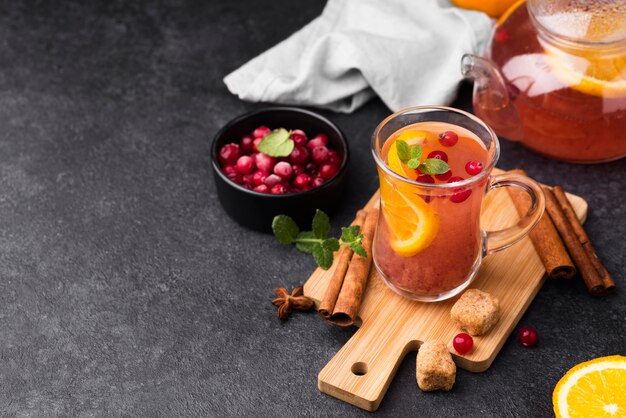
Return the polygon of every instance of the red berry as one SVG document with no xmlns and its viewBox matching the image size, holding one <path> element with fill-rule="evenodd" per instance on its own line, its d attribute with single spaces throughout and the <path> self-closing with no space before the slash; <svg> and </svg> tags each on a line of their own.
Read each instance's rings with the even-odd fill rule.
<svg viewBox="0 0 626 418">
<path fill-rule="evenodd" d="M 239 157 L 240 153 L 239 145 L 233 143 L 229 143 L 221 147 L 218 153 L 218 158 L 222 166 L 230 165 L 234 165 Z"/>
<path fill-rule="evenodd" d="M 223 168 L 224 173 L 226 174 L 227 178 L 233 182 L 238 184 L 242 184 L 243 182 L 243 178 L 235 166 L 227 166 Z"/>
<path fill-rule="evenodd" d="M 463 355 L 471 351 L 473 347 L 473 338 L 469 334 L 465 333 L 458 333 L 453 339 L 453 345 L 455 349 L 459 354 Z"/>
<path fill-rule="evenodd" d="M 317 140 L 323 144 L 325 147 L 328 143 L 328 138 L 326 134 L 322 133 L 318 133 L 312 140 Z"/>
<path fill-rule="evenodd" d="M 273 169 L 277 161 L 276 159 L 267 155 L 262 153 L 254 154 L 257 169 L 268 173 L 272 172 Z"/>
<path fill-rule="evenodd" d="M 276 185 L 281 183 L 283 179 L 279 176 L 275 174 L 270 174 L 272 175 L 267 176 L 264 181 L 264 184 L 271 188 L 275 186 Z"/>
<path fill-rule="evenodd" d="M 264 137 L 271 132 L 270 128 L 266 126 L 260 126 L 254 130 L 253 134 L 254 138 L 262 138 Z"/>
<path fill-rule="evenodd" d="M 321 163 L 327 162 L 326 161 L 328 157 L 328 149 L 324 146 L 318 146 L 312 150 L 312 155 L 311 157 L 312 161 L 318 164 L 323 164 Z"/>
<path fill-rule="evenodd" d="M 258 148 L 259 143 L 264 139 L 262 138 L 257 138 L 253 140 L 253 152 L 258 153 L 260 152 Z"/>
<path fill-rule="evenodd" d="M 481 162 L 477 161 L 470 161 L 465 165 L 465 169 L 467 173 L 473 176 L 479 174 L 483 169 L 483 165 Z"/>
<path fill-rule="evenodd" d="M 327 162 L 330 164 L 337 165 L 337 166 L 341 165 L 342 160 L 337 151 L 329 149 L 328 152 Z"/>
<path fill-rule="evenodd" d="M 294 164 L 292 165 L 293 175 L 296 176 L 300 174 L 306 173 L 306 171 L 305 167 L 301 165 L 296 165 Z"/>
<path fill-rule="evenodd" d="M 416 181 L 422 183 L 427 183 L 431 184 L 435 183 L 435 181 L 432 176 L 425 174 L 421 174 L 417 177 Z"/>
<path fill-rule="evenodd" d="M 282 161 L 280 162 L 279 162 L 275 165 L 273 170 L 275 174 L 286 180 L 290 178 L 293 174 L 293 170 L 291 166 L 288 162 Z"/>
<path fill-rule="evenodd" d="M 251 154 L 254 150 L 254 143 L 253 145 L 254 138 L 253 138 L 249 136 L 244 136 L 240 141 L 240 147 L 241 151 L 245 154 Z"/>
<path fill-rule="evenodd" d="M 305 146 L 307 142 L 307 137 L 305 133 L 301 130 L 297 129 L 291 132 L 290 137 L 294 142 L 296 146 Z"/>
<path fill-rule="evenodd" d="M 437 150 L 430 152 L 427 157 L 428 158 L 432 158 L 439 159 L 447 163 L 448 162 L 448 158 L 447 154 L 443 151 Z"/>
<path fill-rule="evenodd" d="M 324 164 L 320 166 L 319 170 L 319 174 L 324 180 L 328 180 L 335 176 L 338 171 L 338 167 L 336 165 L 330 164 Z"/>
<path fill-rule="evenodd" d="M 236 165 L 237 170 L 242 174 L 249 174 L 253 172 L 255 168 L 255 162 L 253 158 L 249 156 L 245 155 L 238 158 Z"/>
<path fill-rule="evenodd" d="M 506 42 L 509 38 L 510 37 L 509 33 L 506 29 L 500 28 L 498 28 L 495 32 L 494 37 L 494 41 L 497 43 L 502 43 Z"/>
<path fill-rule="evenodd" d="M 448 171 L 442 174 L 439 174 L 435 175 L 436 178 L 441 181 L 445 181 L 451 178 L 452 174 L 452 172 L 453 171 L 449 170 Z"/>
<path fill-rule="evenodd" d="M 458 189 L 460 190 L 455 192 L 450 198 L 451 201 L 455 203 L 460 203 L 466 200 L 471 195 L 472 191 L 468 189 L 464 190 L 465 189 Z M 448 181 L 448 183 L 452 183 L 459 182 L 464 180 L 462 177 L 456 176 L 455 177 L 451 177 Z"/>
<path fill-rule="evenodd" d="M 319 187 L 324 184 L 325 180 L 321 177 L 314 177 L 312 181 L 311 182 L 311 186 L 314 187 Z"/>
<path fill-rule="evenodd" d="M 284 185 L 279 183 L 272 186 L 270 191 L 272 195 L 273 194 L 278 195 L 282 194 L 286 194 L 288 191 L 287 187 Z"/>
<path fill-rule="evenodd" d="M 518 338 L 521 344 L 525 347 L 532 347 L 536 345 L 538 341 L 538 334 L 537 330 L 529 326 L 525 326 L 520 329 L 518 334 Z"/>
<path fill-rule="evenodd" d="M 259 185 L 253 188 L 254 191 L 262 193 L 269 193 L 269 188 L 267 185 L 263 184 Z"/>
<path fill-rule="evenodd" d="M 454 146 L 458 141 L 458 136 L 455 132 L 451 131 L 445 131 L 439 135 L 439 142 L 443 145 L 449 147 Z"/>
<path fill-rule="evenodd" d="M 309 175 L 305 174 L 300 174 L 295 177 L 295 178 L 293 182 L 294 186 L 300 189 L 305 189 L 310 186 L 309 185 L 311 181 L 311 177 Z"/>
<path fill-rule="evenodd" d="M 319 146 L 326 146 L 328 142 L 328 140 L 326 136 L 322 134 L 320 134 L 313 138 L 306 144 L 307 148 L 311 149 L 311 150 Z"/>
<path fill-rule="evenodd" d="M 289 160 L 294 164 L 304 165 L 307 162 L 309 158 L 309 151 L 306 147 L 300 146 L 296 146 L 292 151 L 289 156 Z"/>
<path fill-rule="evenodd" d="M 257 186 L 264 184 L 264 181 L 268 175 L 267 173 L 261 170 L 256 170 L 258 171 L 254 172 L 252 180 L 253 180 L 253 184 Z"/>
<path fill-rule="evenodd" d="M 312 163 L 308 163 L 305 167 L 307 173 L 311 175 L 312 176 L 316 176 L 318 173 L 318 167 L 316 164 Z"/>
<path fill-rule="evenodd" d="M 246 174 L 244 175 L 243 176 L 243 183 L 245 186 L 249 186 L 251 188 L 255 186 L 253 179 L 253 174 Z"/>
</svg>

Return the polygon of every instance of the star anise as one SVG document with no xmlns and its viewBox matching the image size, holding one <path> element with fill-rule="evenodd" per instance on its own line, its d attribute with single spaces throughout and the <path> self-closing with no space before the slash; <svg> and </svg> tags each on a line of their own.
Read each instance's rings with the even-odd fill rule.
<svg viewBox="0 0 626 418">
<path fill-rule="evenodd" d="M 303 295 L 303 287 L 299 286 L 294 289 L 290 295 L 285 288 L 275 288 L 274 291 L 278 297 L 271 302 L 278 308 L 278 318 L 285 321 L 289 316 L 293 309 L 307 311 L 314 307 L 314 301 L 310 298 Z"/>
</svg>

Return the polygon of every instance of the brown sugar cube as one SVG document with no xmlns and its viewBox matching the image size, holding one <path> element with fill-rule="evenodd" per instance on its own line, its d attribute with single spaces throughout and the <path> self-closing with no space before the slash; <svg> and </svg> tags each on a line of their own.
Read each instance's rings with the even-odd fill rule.
<svg viewBox="0 0 626 418">
<path fill-rule="evenodd" d="M 481 335 L 487 333 L 495 324 L 499 318 L 500 312 L 498 299 L 485 292 L 475 289 L 470 289 L 465 292 L 453 306 L 451 310 L 451 317 L 457 324 L 462 329 L 472 335 Z"/>
<path fill-rule="evenodd" d="M 447 391 L 451 390 L 454 384 L 456 375 L 456 366 L 445 344 L 438 342 L 424 342 L 418 351 L 416 363 L 416 377 L 419 388 L 423 391 L 428 391 L 443 390 Z"/>
</svg>

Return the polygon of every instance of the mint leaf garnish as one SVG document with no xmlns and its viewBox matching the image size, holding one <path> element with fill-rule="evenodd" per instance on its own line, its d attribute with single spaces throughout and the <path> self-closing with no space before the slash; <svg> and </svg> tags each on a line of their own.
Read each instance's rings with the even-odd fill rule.
<svg viewBox="0 0 626 418">
<path fill-rule="evenodd" d="M 417 168 L 424 174 L 433 175 L 446 173 L 449 169 L 448 165 L 445 161 L 435 158 L 428 158 L 423 161 Z"/>
<path fill-rule="evenodd" d="M 341 238 L 327 237 L 330 232 L 330 224 L 328 216 L 322 210 L 317 210 L 312 223 L 312 231 L 304 231 L 300 232 L 296 223 L 289 216 L 283 215 L 279 215 L 274 218 L 272 225 L 272 229 L 274 234 L 281 243 L 288 244 L 294 244 L 299 251 L 308 254 L 312 254 L 317 264 L 323 269 L 327 269 L 332 265 L 334 254 L 343 245 L 349 246 L 359 256 L 366 257 L 367 253 L 362 245 L 363 234 L 359 234 L 361 226 L 357 225 L 342 228 Z"/>
<path fill-rule="evenodd" d="M 258 150 L 267 155 L 273 157 L 286 157 L 291 153 L 295 146 L 294 142 L 290 137 L 290 132 L 283 128 L 274 130 L 266 135 L 261 142 L 257 145 Z"/>
<path fill-rule="evenodd" d="M 316 238 L 324 239 L 330 232 L 331 228 L 329 218 L 324 212 L 318 209 L 316 212 L 312 221 L 312 230 Z"/>
<path fill-rule="evenodd" d="M 324 247 L 320 244 L 316 244 L 313 248 L 313 255 L 317 263 L 322 269 L 327 270 L 332 265 L 333 257 L 333 252 L 329 249 Z"/>
<path fill-rule="evenodd" d="M 274 234 L 279 241 L 284 244 L 292 244 L 296 239 L 299 233 L 299 229 L 297 225 L 293 219 L 288 216 L 284 215 L 277 215 L 273 220 L 272 225 L 272 229 Z"/>
<path fill-rule="evenodd" d="M 407 142 L 403 140 L 396 140 L 395 146 L 396 146 L 397 153 L 400 160 L 405 163 L 410 159 L 411 159 L 411 153 L 410 148 Z"/>
<path fill-rule="evenodd" d="M 411 159 L 415 159 L 419 160 L 421 158 L 422 154 L 422 149 L 420 145 L 416 145 L 412 147 L 411 146 L 410 153 Z"/>
<path fill-rule="evenodd" d="M 319 244 L 317 239 L 312 231 L 304 231 L 299 233 L 295 240 L 295 244 L 297 249 L 301 252 L 308 254 L 312 254 L 314 246 Z"/>
</svg>

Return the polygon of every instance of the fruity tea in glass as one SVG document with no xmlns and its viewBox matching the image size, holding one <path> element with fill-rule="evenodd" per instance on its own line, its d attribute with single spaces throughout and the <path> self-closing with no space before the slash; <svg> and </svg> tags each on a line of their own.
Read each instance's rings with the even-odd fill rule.
<svg viewBox="0 0 626 418">
<path fill-rule="evenodd" d="M 397 293 L 412 299 L 422 301 L 437 301 L 447 299 L 459 293 L 471 283 L 485 255 L 507 248 L 522 238 L 538 221 L 544 211 L 544 196 L 539 185 L 527 177 L 516 174 L 490 175 L 499 157 L 499 144 L 495 133 L 483 121 L 470 114 L 453 108 L 421 106 L 400 111 L 383 120 L 373 133 L 372 150 L 377 166 L 380 183 L 380 211 L 379 222 L 373 245 L 373 260 L 378 271 L 388 286 Z M 527 214 L 515 225 L 500 231 L 483 231 L 480 227 L 481 200 L 488 190 L 505 186 L 518 188 L 528 193 L 532 201 Z"/>
</svg>

